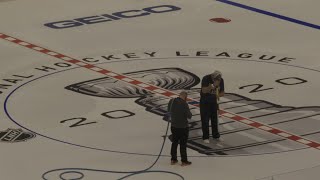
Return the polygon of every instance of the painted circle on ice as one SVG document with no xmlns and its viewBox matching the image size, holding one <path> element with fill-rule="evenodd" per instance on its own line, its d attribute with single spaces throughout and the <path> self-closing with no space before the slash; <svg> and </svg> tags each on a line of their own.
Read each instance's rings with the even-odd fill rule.
<svg viewBox="0 0 320 180">
<path fill-rule="evenodd" d="M 165 130 L 165 124 L 163 118 L 169 99 L 113 79 L 92 73 L 85 73 L 84 69 L 80 68 L 68 67 L 70 68 L 42 76 L 23 84 L 10 93 L 5 102 L 6 115 L 20 126 L 37 134 L 60 142 L 92 149 L 120 153 L 147 155 L 155 156 Z M 222 71 L 226 86 L 226 95 L 220 100 L 220 108 L 252 119 L 303 137 L 310 138 L 316 137 L 315 125 L 319 120 L 320 107 L 313 105 L 299 106 L 301 91 L 317 88 L 317 84 L 310 79 L 319 71 L 279 62 L 283 57 L 266 55 L 261 59 L 256 58 L 261 56 L 246 58 L 240 57 L 204 57 L 194 56 L 158 57 L 138 59 L 116 59 L 111 62 L 103 62 L 101 58 L 92 58 L 100 68 L 112 69 L 132 78 L 175 92 L 188 89 L 190 98 L 199 99 L 199 85 L 202 77 L 216 69 Z M 201 123 L 199 115 L 199 109 L 194 107 L 192 111 L 194 115 L 190 124 L 190 131 L 188 147 L 198 152 L 199 156 L 222 155 L 248 155 L 280 152 L 308 148 L 306 146 L 279 136 L 235 122 L 227 118 L 220 118 L 220 131 L 224 141 L 217 143 L 203 144 L 201 138 Z M 149 145 L 154 151 L 145 151 L 142 145 Z M 33 106 L 25 106 L 25 102 L 30 102 Z"/>
<path fill-rule="evenodd" d="M 226 23 L 231 22 L 231 19 L 223 18 L 214 18 L 210 19 L 210 22 L 221 23 Z"/>
</svg>

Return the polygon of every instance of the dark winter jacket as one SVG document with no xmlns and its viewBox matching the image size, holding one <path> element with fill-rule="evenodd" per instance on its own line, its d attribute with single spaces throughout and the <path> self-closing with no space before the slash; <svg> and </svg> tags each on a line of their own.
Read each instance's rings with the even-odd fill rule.
<svg viewBox="0 0 320 180">
<path fill-rule="evenodd" d="M 171 116 L 171 126 L 177 128 L 187 128 L 188 126 L 188 118 L 189 120 L 192 116 L 188 104 L 184 100 L 179 97 L 170 100 L 168 106 L 168 112 L 170 112 Z M 170 110 L 171 107 L 171 112 Z"/>
</svg>

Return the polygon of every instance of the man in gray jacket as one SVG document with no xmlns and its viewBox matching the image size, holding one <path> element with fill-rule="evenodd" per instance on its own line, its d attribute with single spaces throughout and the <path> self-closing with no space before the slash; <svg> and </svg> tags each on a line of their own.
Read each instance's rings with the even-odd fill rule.
<svg viewBox="0 0 320 180">
<path fill-rule="evenodd" d="M 183 91 L 182 91 L 178 97 L 170 100 L 168 106 L 168 110 L 171 114 L 171 121 L 172 119 L 171 126 L 172 137 L 171 156 L 171 164 L 173 165 L 178 163 L 177 156 L 177 149 L 178 143 L 180 146 L 181 164 L 182 166 L 191 165 L 191 161 L 188 161 L 187 154 L 187 144 L 188 136 L 189 132 L 188 121 L 192 116 L 188 105 L 186 101 L 187 99 L 187 92 Z"/>
</svg>

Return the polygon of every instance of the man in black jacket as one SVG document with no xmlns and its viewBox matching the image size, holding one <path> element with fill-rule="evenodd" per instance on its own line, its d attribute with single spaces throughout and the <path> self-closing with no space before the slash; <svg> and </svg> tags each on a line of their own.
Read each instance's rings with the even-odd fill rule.
<svg viewBox="0 0 320 180">
<path fill-rule="evenodd" d="M 217 140 L 219 140 L 220 136 L 220 134 L 218 128 L 218 109 L 219 109 L 217 101 L 218 98 L 224 95 L 224 81 L 222 77 L 222 75 L 220 71 L 215 71 L 214 73 L 204 76 L 201 83 L 201 91 L 200 96 L 201 94 L 200 103 L 200 110 L 202 126 L 203 138 L 204 143 L 210 143 L 209 138 L 209 121 L 211 118 L 212 137 Z"/>
<path fill-rule="evenodd" d="M 187 144 L 188 136 L 189 132 L 188 121 L 192 116 L 188 105 L 186 101 L 187 99 L 187 92 L 183 91 L 182 91 L 178 97 L 170 100 L 168 106 L 168 110 L 171 114 L 171 128 L 172 136 L 171 157 L 171 164 L 173 165 L 177 163 L 178 162 L 177 157 L 177 149 L 178 143 L 180 146 L 181 164 L 182 166 L 191 165 L 191 161 L 188 161 L 187 154 Z"/>
</svg>

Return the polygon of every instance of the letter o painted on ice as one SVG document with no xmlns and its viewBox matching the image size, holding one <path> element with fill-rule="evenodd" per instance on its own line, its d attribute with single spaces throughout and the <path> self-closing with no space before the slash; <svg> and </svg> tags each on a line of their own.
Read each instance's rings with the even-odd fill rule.
<svg viewBox="0 0 320 180">
<path fill-rule="evenodd" d="M 145 8 L 142 10 L 152 13 L 161 13 L 174 11 L 181 10 L 181 8 L 175 6 L 169 5 L 159 5 L 161 6 L 157 6 L 146 8 Z"/>
</svg>

